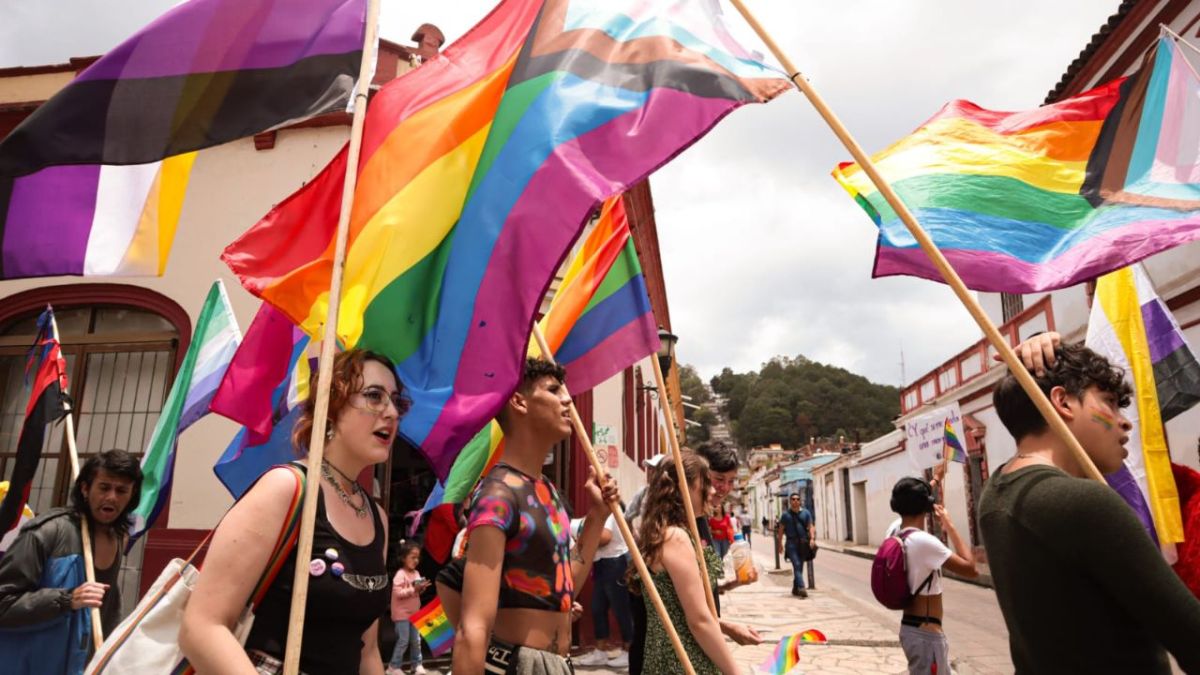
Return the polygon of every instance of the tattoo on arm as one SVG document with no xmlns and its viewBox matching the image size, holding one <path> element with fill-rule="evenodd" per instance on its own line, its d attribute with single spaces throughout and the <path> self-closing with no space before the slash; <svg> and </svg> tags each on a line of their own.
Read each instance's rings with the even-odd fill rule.
<svg viewBox="0 0 1200 675">
<path fill-rule="evenodd" d="M 577 543 L 571 550 L 570 558 L 574 562 L 583 563 L 582 550 L 582 546 Z"/>
</svg>

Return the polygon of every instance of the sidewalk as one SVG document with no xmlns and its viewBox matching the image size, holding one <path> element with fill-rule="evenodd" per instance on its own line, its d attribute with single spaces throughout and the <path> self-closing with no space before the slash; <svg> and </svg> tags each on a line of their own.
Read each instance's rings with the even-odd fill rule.
<svg viewBox="0 0 1200 675">
<path fill-rule="evenodd" d="M 876 547 L 868 546 L 842 541 L 818 540 L 818 546 L 824 549 L 868 559 L 874 559 L 877 549 Z M 944 571 L 945 576 L 964 582 L 988 588 L 993 588 L 993 583 L 987 563 L 976 562 L 980 572 L 977 578 L 969 579 L 959 576 L 948 570 Z"/>
<path fill-rule="evenodd" d="M 772 656 L 779 640 L 809 629 L 818 629 L 829 639 L 829 645 L 803 645 L 798 672 L 809 674 L 834 674 L 891 675 L 905 671 L 906 663 L 893 627 L 887 627 L 855 610 L 835 588 L 810 590 L 807 600 L 791 596 L 791 571 L 785 567 L 782 574 L 774 571 L 774 558 L 756 549 L 753 554 L 760 572 L 759 583 L 737 589 L 721 596 L 722 618 L 751 625 L 762 633 L 767 642 L 754 646 L 731 645 L 735 658 L 745 673 L 753 672 L 765 660 Z M 577 668 L 579 673 L 614 674 L 625 672 L 601 668 Z"/>
</svg>

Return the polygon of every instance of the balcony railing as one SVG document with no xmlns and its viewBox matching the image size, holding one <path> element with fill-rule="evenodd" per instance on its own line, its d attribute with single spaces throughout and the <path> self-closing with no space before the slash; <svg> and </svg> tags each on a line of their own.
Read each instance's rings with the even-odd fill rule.
<svg viewBox="0 0 1200 675">
<path fill-rule="evenodd" d="M 1004 367 L 1002 363 L 993 360 L 996 351 L 985 338 L 977 342 L 918 379 L 901 391 L 901 412 L 904 414 L 938 398 L 945 393 L 960 387 L 998 367 Z M 1021 340 L 1036 332 L 1054 330 L 1054 321 L 1050 295 L 1048 294 L 1009 321 L 998 327 L 999 332 L 1006 338 L 1011 346 L 1017 345 Z"/>
</svg>

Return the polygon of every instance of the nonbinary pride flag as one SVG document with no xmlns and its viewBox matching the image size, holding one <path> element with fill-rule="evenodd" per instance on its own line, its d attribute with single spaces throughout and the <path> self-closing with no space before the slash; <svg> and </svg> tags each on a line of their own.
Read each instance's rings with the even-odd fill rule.
<svg viewBox="0 0 1200 675">
<path fill-rule="evenodd" d="M 769 68 L 731 38 L 717 3 L 664 0 L 506 0 L 441 56 L 383 87 L 368 110 L 353 211 L 338 331 L 344 345 L 372 349 L 391 356 L 414 402 L 399 431 L 426 455 L 439 478 L 446 478 L 460 449 L 493 418 L 519 380 L 531 326 L 553 276 L 592 213 L 604 199 L 633 185 L 697 140 L 729 112 L 746 103 L 766 101 L 791 87 L 783 73 Z M 225 260 L 249 290 L 277 306 L 311 334 L 318 335 L 327 313 L 332 246 L 342 185 L 343 152 L 325 172 L 276 208 L 225 252 Z"/>
<path fill-rule="evenodd" d="M 141 463 L 144 478 L 139 506 L 132 512 L 133 525 L 130 531 L 130 544 L 152 525 L 164 506 L 169 495 L 174 469 L 178 435 L 209 412 L 209 405 L 240 343 L 242 336 L 222 281 L 218 279 L 211 287 L 199 316 L 192 339 L 158 419 Z"/>
<path fill-rule="evenodd" d="M 1175 42 L 1164 37 L 1137 73 L 1068 99 L 1033 110 L 1017 112 L 990 111 L 965 100 L 952 101 L 910 135 L 873 157 L 882 176 L 889 181 L 969 288 L 989 292 L 1033 293 L 1071 286 L 1131 264 L 1163 250 L 1200 238 L 1200 163 L 1195 140 L 1200 130 L 1200 81 Z M 910 275 L 939 281 L 943 279 L 858 164 L 842 163 L 832 173 L 880 228 L 873 276 Z"/>
<path fill-rule="evenodd" d="M 67 401 L 65 393 L 68 389 L 65 359 L 61 355 L 59 342 L 53 334 L 53 309 L 48 307 L 37 320 L 38 332 L 30 352 L 26 370 L 27 376 L 32 374 L 32 388 L 17 446 L 15 460 L 6 494 L 0 504 L 0 535 L 7 532 L 17 524 L 27 504 L 31 486 L 41 458 L 46 426 L 67 414 Z"/>
<path fill-rule="evenodd" d="M 1184 541 L 1181 508 L 1171 467 L 1164 427 L 1165 420 L 1186 410 L 1200 400 L 1200 367 L 1169 310 L 1155 292 L 1152 283 L 1139 264 L 1104 276 L 1097 280 L 1086 340 L 1087 346 L 1108 359 L 1114 366 L 1123 369 L 1134 390 L 1134 404 L 1123 412 L 1133 425 L 1127 448 L 1129 452 L 1124 471 L 1108 477 L 1109 481 L 1134 509 L 1161 546 Z"/>
<path fill-rule="evenodd" d="M 162 275 L 169 255 L 196 151 L 316 115 L 345 109 L 359 71 L 365 27 L 366 0 L 191 0 L 181 3 L 107 53 L 35 111 L 0 142 L 0 279 L 62 275 Z"/>
</svg>

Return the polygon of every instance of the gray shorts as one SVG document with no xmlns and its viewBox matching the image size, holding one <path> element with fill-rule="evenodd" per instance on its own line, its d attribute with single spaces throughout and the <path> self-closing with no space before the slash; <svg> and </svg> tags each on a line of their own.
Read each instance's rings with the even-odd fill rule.
<svg viewBox="0 0 1200 675">
<path fill-rule="evenodd" d="M 913 626 L 901 625 L 899 635 L 901 646 L 906 656 L 909 675 L 951 675 L 948 641 L 944 633 L 927 631 Z"/>
</svg>

